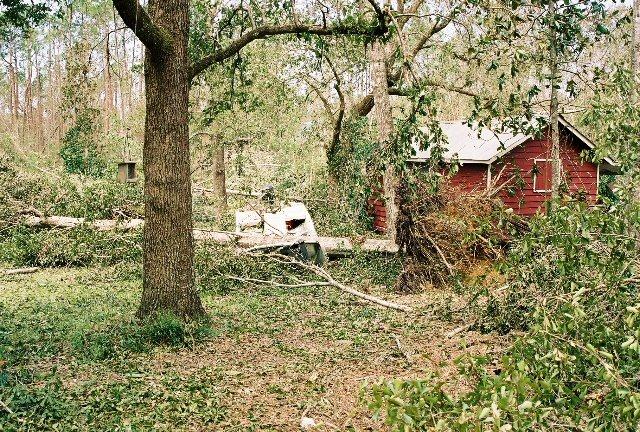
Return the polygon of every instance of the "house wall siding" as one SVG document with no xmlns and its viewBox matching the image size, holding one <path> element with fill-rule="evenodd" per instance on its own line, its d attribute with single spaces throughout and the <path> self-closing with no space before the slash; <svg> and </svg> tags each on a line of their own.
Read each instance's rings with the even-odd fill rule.
<svg viewBox="0 0 640 432">
<path fill-rule="evenodd" d="M 495 163 L 492 167 L 492 174 L 493 182 L 500 184 L 508 183 L 501 191 L 499 195 L 506 206 L 512 208 L 515 213 L 525 216 L 531 216 L 537 213 L 545 211 L 544 203 L 550 199 L 552 193 L 534 191 L 534 159 L 551 159 L 551 144 L 549 139 L 538 139 L 528 141 L 510 152 L 501 163 Z M 563 167 L 563 173 L 569 188 L 569 193 L 573 195 L 579 194 L 590 204 L 595 204 L 597 200 L 597 165 L 588 161 L 584 161 L 581 155 L 582 149 L 572 136 L 567 134 L 562 134 L 560 155 Z"/>
<path fill-rule="evenodd" d="M 545 211 L 545 202 L 551 198 L 551 192 L 534 192 L 534 160 L 539 159 L 551 159 L 551 144 L 548 138 L 542 139 L 531 139 L 511 151 L 500 161 L 493 162 L 491 169 L 493 186 L 504 185 L 499 195 L 506 206 L 512 208 L 517 215 L 530 216 Z M 581 154 L 584 146 L 571 134 L 561 127 L 561 157 L 564 175 L 571 195 L 579 194 L 590 204 L 597 203 L 598 185 L 598 168 L 596 164 L 584 160 Z M 467 193 L 484 191 L 487 186 L 487 165 L 466 163 L 460 166 L 458 171 L 449 181 L 451 185 Z M 382 199 L 370 199 L 369 203 L 374 221 L 374 229 L 379 232 L 386 231 L 386 209 Z"/>
</svg>

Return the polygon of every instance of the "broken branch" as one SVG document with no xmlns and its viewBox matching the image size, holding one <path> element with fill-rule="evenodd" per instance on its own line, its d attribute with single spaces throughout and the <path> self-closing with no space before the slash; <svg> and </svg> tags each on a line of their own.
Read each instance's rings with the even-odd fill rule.
<svg viewBox="0 0 640 432">
<path fill-rule="evenodd" d="M 278 254 L 267 255 L 265 256 L 275 258 L 280 262 L 292 264 L 302 268 L 311 272 L 325 280 L 325 285 L 329 285 L 339 289 L 357 297 L 376 304 L 389 308 L 406 312 L 412 312 L 411 308 L 407 306 L 387 301 L 371 295 L 360 292 L 337 281 L 325 270 L 315 265 L 299 261 L 287 256 Z"/>
</svg>

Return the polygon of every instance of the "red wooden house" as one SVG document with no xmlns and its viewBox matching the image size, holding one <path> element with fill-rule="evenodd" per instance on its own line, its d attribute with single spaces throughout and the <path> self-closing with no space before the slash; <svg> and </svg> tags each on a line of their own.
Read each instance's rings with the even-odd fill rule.
<svg viewBox="0 0 640 432">
<path fill-rule="evenodd" d="M 501 187 L 498 197 L 517 214 L 528 216 L 544 211 L 544 203 L 551 197 L 551 145 L 548 129 L 537 136 L 508 133 L 497 133 L 488 129 L 477 130 L 470 127 L 460 120 L 456 122 L 442 122 L 440 125 L 448 141 L 444 157 L 445 162 L 459 162 L 459 171 L 449 179 L 452 185 L 467 193 L 481 192 L 489 188 Z M 601 174 L 616 174 L 618 165 L 608 157 L 598 164 L 594 163 L 584 156 L 595 147 L 590 140 L 561 116 L 560 121 L 560 155 L 562 163 L 564 187 L 570 194 L 594 205 L 598 198 L 598 188 Z M 377 200 L 372 202 L 374 213 L 374 228 L 382 232 L 386 229 L 386 211 L 382 202 Z M 415 155 L 409 159 L 410 163 L 417 164 L 424 163 L 429 156 L 429 151 L 416 150 Z"/>
</svg>

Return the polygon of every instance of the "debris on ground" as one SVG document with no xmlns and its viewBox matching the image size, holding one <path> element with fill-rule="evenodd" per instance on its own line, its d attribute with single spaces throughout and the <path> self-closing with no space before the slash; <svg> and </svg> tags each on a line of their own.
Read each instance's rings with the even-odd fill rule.
<svg viewBox="0 0 640 432">
<path fill-rule="evenodd" d="M 460 273 L 485 260 L 494 261 L 502 258 L 514 234 L 523 230 L 526 225 L 518 216 L 506 211 L 500 200 L 489 194 L 468 194 L 443 182 L 436 193 L 412 193 L 407 185 L 402 185 L 399 189 L 397 196 L 402 197 L 397 222 L 397 239 L 400 249 L 406 252 L 403 270 L 398 279 L 397 290 L 405 292 L 419 292 L 427 285 L 438 287 L 447 285 Z M 416 185 L 415 190 L 429 190 L 426 185 Z"/>
<path fill-rule="evenodd" d="M 275 243 L 255 246 L 249 251 L 262 251 L 275 252 L 307 261 L 313 262 L 317 265 L 324 265 L 326 261 L 326 254 L 319 240 L 312 217 L 304 204 L 300 202 L 291 202 L 274 211 L 242 210 L 236 212 L 236 233 L 240 235 L 249 233 L 260 234 L 266 237 L 281 240 Z"/>
</svg>

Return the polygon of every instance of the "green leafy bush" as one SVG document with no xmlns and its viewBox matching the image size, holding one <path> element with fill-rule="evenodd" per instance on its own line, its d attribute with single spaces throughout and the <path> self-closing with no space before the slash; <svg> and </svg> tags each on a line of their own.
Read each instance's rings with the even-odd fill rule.
<svg viewBox="0 0 640 432">
<path fill-rule="evenodd" d="M 20 169 L 22 162 L 16 155 L 7 151 L 0 153 L 0 221 L 5 223 L 13 218 L 19 210 L 35 209 L 45 214 L 94 219 L 111 218 L 115 216 L 135 216 L 142 213 L 143 191 L 140 185 L 119 183 L 112 179 L 85 179 L 81 180 L 74 176 L 62 173 L 43 176 L 42 172 L 31 172 Z"/>
<path fill-rule="evenodd" d="M 172 314 L 166 313 L 162 314 L 159 314 L 144 324 L 143 333 L 151 341 L 156 344 L 179 345 L 183 343 L 185 339 L 185 325 L 180 318 Z"/>
<path fill-rule="evenodd" d="M 99 153 L 96 143 L 98 110 L 92 109 L 86 109 L 80 111 L 73 126 L 67 132 L 62 140 L 62 146 L 60 150 L 60 157 L 62 158 L 66 171 L 73 174 L 81 174 L 93 177 L 103 177 L 107 171 L 107 164 L 103 157 Z"/>
<path fill-rule="evenodd" d="M 0 238 L 0 262 L 10 263 L 15 266 L 32 266 L 51 267 L 70 266 L 111 265 L 122 262 L 128 262 L 140 260 L 142 255 L 141 241 L 142 231 L 125 232 L 111 231 L 97 231 L 88 227 L 79 227 L 69 230 L 34 230 L 30 228 L 19 226 L 6 230 Z"/>
<path fill-rule="evenodd" d="M 374 386 L 368 399 L 370 408 L 397 431 L 445 430 L 466 431 L 555 430 L 634 431 L 640 427 L 640 304 L 637 239 L 638 213 L 629 209 L 591 210 L 558 204 L 551 215 L 533 221 L 531 232 L 516 243 L 503 269 L 509 280 L 508 292 L 504 297 L 492 296 L 484 323 L 485 327 L 501 330 L 527 329 L 505 354 L 497 367 L 489 368 L 490 358 L 460 358 L 459 363 L 462 376 L 473 383 L 472 390 L 456 395 L 447 394 L 436 375 L 423 380 L 387 382 Z"/>
</svg>

